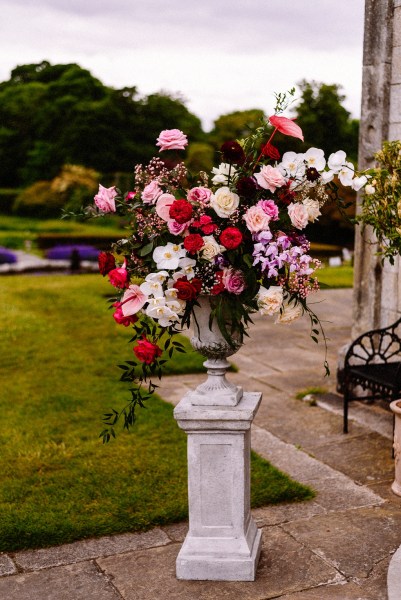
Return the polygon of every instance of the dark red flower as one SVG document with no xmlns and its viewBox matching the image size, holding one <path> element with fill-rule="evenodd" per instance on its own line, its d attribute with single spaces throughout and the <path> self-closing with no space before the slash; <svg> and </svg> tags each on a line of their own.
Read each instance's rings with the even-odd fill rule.
<svg viewBox="0 0 401 600">
<path fill-rule="evenodd" d="M 188 234 L 184 239 L 184 247 L 190 254 L 194 254 L 198 251 L 204 246 L 204 242 L 203 238 L 200 234 L 194 233 L 196 234 Z"/>
<path fill-rule="evenodd" d="M 310 167 L 306 169 L 306 176 L 307 180 L 313 182 L 320 178 L 321 175 L 320 174 L 315 167 Z"/>
<path fill-rule="evenodd" d="M 221 147 L 221 150 L 224 160 L 231 163 L 242 164 L 245 160 L 245 155 L 243 150 L 240 144 L 237 141 L 233 140 L 225 142 Z"/>
<path fill-rule="evenodd" d="M 179 199 L 174 201 L 170 208 L 169 213 L 170 218 L 176 221 L 181 224 L 186 223 L 191 219 L 193 213 L 193 209 L 191 204 L 187 201 L 183 199 Z"/>
<path fill-rule="evenodd" d="M 290 188 L 290 183 L 289 181 L 286 185 L 276 190 L 277 195 L 280 200 L 283 204 L 287 205 L 291 204 L 295 196 L 295 194 Z"/>
<path fill-rule="evenodd" d="M 114 256 L 111 253 L 107 252 L 100 252 L 98 256 L 98 261 L 99 269 L 100 273 L 104 276 L 106 275 L 112 270 L 116 267 Z"/>
<path fill-rule="evenodd" d="M 247 198 L 251 198 L 255 194 L 257 187 L 256 180 L 252 177 L 246 177 L 239 179 L 236 185 L 239 195 Z"/>
<path fill-rule="evenodd" d="M 140 362 L 147 364 L 152 364 L 157 358 L 161 356 L 162 352 L 161 348 L 155 344 L 151 342 L 145 337 L 141 338 L 143 339 L 138 340 L 137 345 L 133 349 L 134 353 Z"/>
<path fill-rule="evenodd" d="M 116 309 L 114 313 L 113 314 L 114 320 L 115 318 L 116 323 L 124 325 L 126 327 L 136 322 L 138 319 L 137 315 L 133 315 L 125 316 L 124 315 L 121 308 L 122 304 L 119 302 L 117 302 L 112 305 L 116 308 Z"/>
<path fill-rule="evenodd" d="M 190 280 L 185 276 L 178 279 L 174 284 L 174 288 L 177 289 L 177 298 L 181 300 L 191 301 L 196 299 L 200 293 L 202 285 L 202 281 L 198 278 L 194 278 Z"/>
<path fill-rule="evenodd" d="M 235 227 L 229 227 L 222 231 L 220 237 L 220 241 L 222 245 L 226 248 L 230 250 L 237 248 L 241 243 L 243 239 L 243 235 L 239 229 Z"/>
<path fill-rule="evenodd" d="M 269 142 L 267 142 L 263 147 L 261 151 L 264 156 L 267 156 L 275 160 L 279 160 L 280 158 L 280 153 L 276 147 L 274 146 Z"/>
<path fill-rule="evenodd" d="M 217 227 L 217 225 L 213 223 L 212 219 L 210 216 L 206 215 L 202 215 L 199 220 L 200 221 L 195 221 L 192 223 L 192 227 L 201 229 L 201 230 L 205 235 L 209 235 L 213 233 Z"/>
</svg>

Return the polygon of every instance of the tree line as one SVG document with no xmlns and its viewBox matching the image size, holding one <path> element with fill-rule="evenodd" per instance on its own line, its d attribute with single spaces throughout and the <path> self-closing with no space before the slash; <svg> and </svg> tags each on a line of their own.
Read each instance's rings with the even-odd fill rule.
<svg viewBox="0 0 401 600">
<path fill-rule="evenodd" d="M 0 83 L 0 187 L 22 188 L 40 180 L 51 180 L 57 176 L 65 165 L 82 165 L 102 174 L 131 173 L 135 164 L 147 162 L 155 153 L 155 140 L 162 129 L 177 128 L 183 130 L 190 139 L 186 160 L 191 169 L 210 168 L 216 158 L 216 153 L 223 142 L 246 135 L 250 126 L 257 125 L 264 112 L 258 108 L 222 115 L 215 122 L 211 132 L 203 131 L 200 119 L 189 111 L 182 97 L 160 92 L 141 97 L 136 87 L 112 88 L 104 85 L 88 71 L 75 64 L 52 64 L 44 62 L 19 66 L 11 72 L 10 80 Z M 292 139 L 293 150 L 302 151 L 312 146 L 323 148 L 327 154 L 341 148 L 355 161 L 357 155 L 358 123 L 343 106 L 344 97 L 339 86 L 303 81 L 299 85 L 300 99 L 293 109 L 293 115 L 303 130 L 307 145 Z"/>
</svg>

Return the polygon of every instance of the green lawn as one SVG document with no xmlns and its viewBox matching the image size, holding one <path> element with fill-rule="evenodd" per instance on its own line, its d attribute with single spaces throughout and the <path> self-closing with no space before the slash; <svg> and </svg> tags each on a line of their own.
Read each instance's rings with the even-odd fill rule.
<svg viewBox="0 0 401 600">
<path fill-rule="evenodd" d="M 323 284 L 322 287 L 335 288 L 353 288 L 353 278 L 354 270 L 351 265 L 343 265 L 338 267 L 323 267 L 317 271 L 317 276 L 320 283 Z"/>
<path fill-rule="evenodd" d="M 175 423 L 171 406 L 158 398 L 153 399 L 146 410 L 141 410 L 132 434 L 120 433 L 117 439 L 104 446 L 98 438 L 102 426 L 101 415 L 112 407 L 121 408 L 129 396 L 126 385 L 118 381 L 120 371 L 115 365 L 133 357 L 129 342 L 130 332 L 115 323 L 107 306 L 107 299 L 113 288 L 97 275 L 47 276 L 2 276 L 0 280 L 0 336 L 1 409 L 0 444 L 0 552 L 52 545 L 91 536 L 146 529 L 155 525 L 179 521 L 187 516 L 186 436 Z M 254 506 L 285 501 L 309 499 L 314 496 L 312 491 L 290 480 L 259 457 L 252 455 L 252 501 Z M 173 367 L 176 373 L 188 370 L 186 354 Z M 190 370 L 201 368 L 202 358 L 192 352 Z"/>
</svg>

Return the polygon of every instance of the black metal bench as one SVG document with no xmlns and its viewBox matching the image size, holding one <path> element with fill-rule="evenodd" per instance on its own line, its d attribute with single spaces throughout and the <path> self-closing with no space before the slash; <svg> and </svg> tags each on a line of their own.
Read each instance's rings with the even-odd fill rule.
<svg viewBox="0 0 401 600">
<path fill-rule="evenodd" d="M 350 346 L 346 354 L 343 369 L 339 369 L 337 373 L 337 390 L 344 396 L 343 407 L 343 432 L 348 434 L 348 406 L 350 401 L 366 399 L 373 401 L 378 399 L 390 402 L 401 397 L 401 318 L 386 328 L 376 329 L 365 333 L 358 337 Z"/>
</svg>

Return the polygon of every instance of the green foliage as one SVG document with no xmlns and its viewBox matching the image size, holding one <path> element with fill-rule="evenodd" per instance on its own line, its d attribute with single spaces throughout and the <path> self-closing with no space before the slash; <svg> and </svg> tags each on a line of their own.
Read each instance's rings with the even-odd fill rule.
<svg viewBox="0 0 401 600">
<path fill-rule="evenodd" d="M 259 109 L 249 109 L 251 110 L 237 111 L 220 116 L 214 123 L 214 127 L 208 136 L 210 141 L 218 150 L 225 141 L 240 139 L 250 136 L 248 135 L 257 127 L 262 124 L 262 121 L 265 117 L 263 110 Z"/>
<path fill-rule="evenodd" d="M 0 174 L 0 186 L 22 186 L 41 180 L 48 180 L 55 177 L 63 164 L 80 164 L 104 173 L 119 171 L 131 172 L 133 164 L 149 160 L 154 155 L 156 138 L 162 129 L 177 128 L 185 130 L 195 142 L 203 138 L 200 120 L 187 109 L 182 98 L 161 93 L 139 98 L 135 87 L 118 90 L 105 86 L 87 71 L 76 64 L 52 65 L 46 61 L 38 64 L 24 65 L 14 68 L 8 81 L 0 83 L 0 160 L 2 167 Z"/>
<path fill-rule="evenodd" d="M 215 152 L 213 146 L 207 143 L 201 142 L 194 142 L 189 144 L 187 152 L 187 158 L 185 163 L 189 171 L 193 173 L 203 171 L 210 172 L 214 164 L 214 156 Z"/>
<path fill-rule="evenodd" d="M 349 159 L 357 163 L 358 139 L 358 121 L 350 118 L 350 113 L 341 105 L 345 98 L 341 91 L 341 86 L 337 84 L 325 84 L 314 81 L 310 82 L 303 80 L 298 84 L 301 91 L 301 98 L 294 110 L 298 124 L 302 129 L 307 145 L 297 141 L 294 150 L 299 151 L 304 151 L 311 147 L 315 147 L 323 149 L 326 155 L 341 149 L 345 151 Z"/>
<path fill-rule="evenodd" d="M 382 259 L 388 258 L 393 265 L 395 256 L 401 254 L 401 140 L 389 142 L 384 142 L 382 148 L 375 156 L 378 167 L 367 172 L 370 178 L 369 185 L 365 188 L 361 206 L 361 213 L 356 219 L 364 228 L 367 224 L 372 227 L 377 239 L 379 246 L 378 252 Z"/>
<path fill-rule="evenodd" d="M 0 552 L 60 544 L 87 537 L 142 530 L 184 519 L 187 515 L 186 437 L 174 422 L 172 406 L 155 397 L 136 425 L 132 435 L 127 435 L 117 443 L 104 446 L 98 440 L 99 423 L 92 414 L 101 414 L 113 402 L 124 403 L 124 385 L 116 383 L 115 370 L 109 358 L 119 355 L 122 341 L 130 339 L 126 329 L 115 324 L 104 305 L 111 286 L 99 276 L 3 276 L 0 290 L 2 343 L 0 347 L 0 373 L 2 384 L 0 402 L 3 424 L 0 434 L 1 451 L 0 456 Z M 251 479 L 253 505 L 309 499 L 313 496 L 311 490 L 293 482 L 253 453 Z M 181 355 L 175 366 L 175 373 L 186 371 L 186 355 Z M 132 353 L 127 342 L 127 356 Z"/>
</svg>

